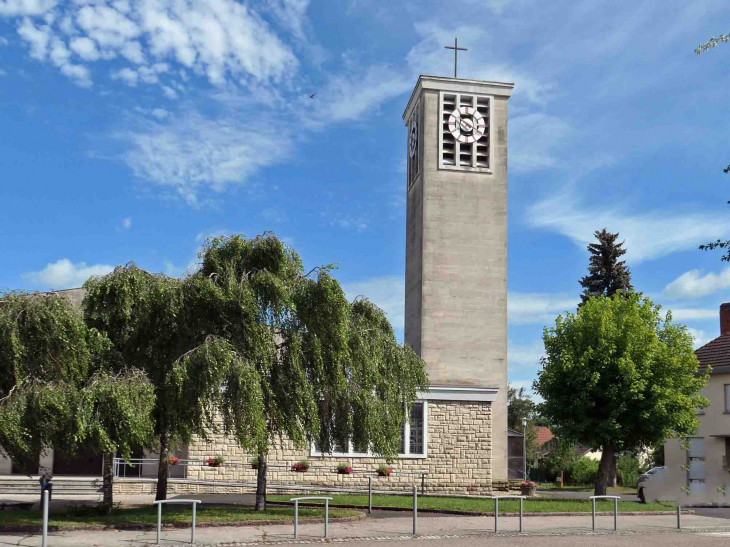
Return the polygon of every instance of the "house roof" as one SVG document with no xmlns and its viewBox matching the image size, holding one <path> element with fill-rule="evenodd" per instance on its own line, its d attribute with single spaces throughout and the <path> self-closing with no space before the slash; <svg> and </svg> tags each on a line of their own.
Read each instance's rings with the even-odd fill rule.
<svg viewBox="0 0 730 547">
<path fill-rule="evenodd" d="M 537 426 L 533 428 L 537 433 L 537 438 L 536 440 L 537 446 L 542 446 L 546 443 L 550 441 L 554 436 L 552 432 L 549 427 L 541 426 Z"/>
<path fill-rule="evenodd" d="M 702 366 L 710 365 L 714 372 L 730 372 L 730 332 L 718 337 L 706 344 L 696 350 L 695 354 Z"/>
</svg>

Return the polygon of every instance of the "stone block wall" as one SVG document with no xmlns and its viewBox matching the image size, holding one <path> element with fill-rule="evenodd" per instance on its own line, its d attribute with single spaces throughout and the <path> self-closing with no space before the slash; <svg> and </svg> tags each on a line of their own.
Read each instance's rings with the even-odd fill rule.
<svg viewBox="0 0 730 547">
<path fill-rule="evenodd" d="M 395 490 L 410 491 L 413 485 L 421 487 L 421 473 L 426 473 L 425 492 L 488 495 L 492 493 L 492 408 L 490 402 L 429 401 L 427 405 L 427 458 L 401 458 L 392 463 L 393 474 L 389 477 L 373 477 L 373 488 L 379 490 Z M 385 460 L 374 457 L 350 457 L 312 456 L 309 449 L 297 450 L 290 441 L 272 447 L 269 453 L 269 469 L 267 476 L 269 483 L 361 489 L 367 489 L 368 474 L 372 475 Z M 255 482 L 257 472 L 248 465 L 233 465 L 233 462 L 249 463 L 254 455 L 243 452 L 234 440 L 218 435 L 209 442 L 197 439 L 188 448 L 189 459 L 200 461 L 219 455 L 225 457 L 228 463 L 216 468 L 203 465 L 188 466 L 187 480 L 191 483 L 199 481 Z M 309 472 L 299 473 L 291 471 L 291 465 L 303 459 L 308 459 L 311 465 Z M 350 475 L 337 475 L 336 466 L 343 463 L 353 466 L 354 473 Z"/>
</svg>

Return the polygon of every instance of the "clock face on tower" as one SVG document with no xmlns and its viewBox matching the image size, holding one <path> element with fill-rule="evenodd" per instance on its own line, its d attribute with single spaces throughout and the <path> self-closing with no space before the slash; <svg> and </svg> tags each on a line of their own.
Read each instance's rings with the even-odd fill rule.
<svg viewBox="0 0 730 547">
<path fill-rule="evenodd" d="M 484 136 L 486 128 L 486 123 L 483 116 L 477 109 L 467 106 L 462 106 L 455 109 L 450 113 L 448 121 L 448 128 L 453 138 L 461 143 L 470 144 L 478 141 Z"/>
<path fill-rule="evenodd" d="M 418 144 L 418 125 L 417 116 L 414 115 L 412 118 L 409 129 L 408 147 L 409 151 L 409 155 L 412 159 L 415 155 L 417 150 Z"/>
</svg>

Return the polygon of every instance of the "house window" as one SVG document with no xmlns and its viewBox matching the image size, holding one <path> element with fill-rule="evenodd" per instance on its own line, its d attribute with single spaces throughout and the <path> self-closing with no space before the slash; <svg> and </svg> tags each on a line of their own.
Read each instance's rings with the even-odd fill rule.
<svg viewBox="0 0 730 547">
<path fill-rule="evenodd" d="M 398 458 L 425 458 L 427 454 L 427 402 L 416 402 L 412 407 L 409 419 L 403 426 L 401 430 L 401 440 Z M 313 442 L 310 452 L 310 456 L 355 457 L 376 457 L 368 450 L 364 450 L 364 447 L 356 447 L 351 439 L 349 442 L 336 442 L 332 454 L 323 454 L 318 444 Z"/>
<path fill-rule="evenodd" d="M 726 384 L 725 386 L 724 384 L 724 392 L 725 408 L 725 412 L 730 412 L 730 384 Z"/>
</svg>

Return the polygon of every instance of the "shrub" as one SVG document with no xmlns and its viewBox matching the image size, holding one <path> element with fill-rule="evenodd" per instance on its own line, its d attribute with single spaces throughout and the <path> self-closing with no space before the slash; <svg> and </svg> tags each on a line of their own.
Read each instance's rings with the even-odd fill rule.
<svg viewBox="0 0 730 547">
<path fill-rule="evenodd" d="M 584 456 L 576 460 L 577 461 L 570 467 L 570 479 L 573 484 L 581 485 L 588 484 L 593 484 L 597 480 L 599 465 L 599 461 L 588 458 Z"/>
<path fill-rule="evenodd" d="M 80 517 L 91 517 L 112 515 L 117 512 L 121 504 L 122 503 L 98 502 L 100 503 L 90 505 L 84 504 L 76 504 L 68 506 L 65 511 L 69 516 Z"/>
<path fill-rule="evenodd" d="M 624 454 L 617 459 L 617 475 L 619 483 L 623 486 L 634 487 L 638 485 L 638 477 L 640 473 L 640 465 L 637 458 L 628 454 Z"/>
</svg>

